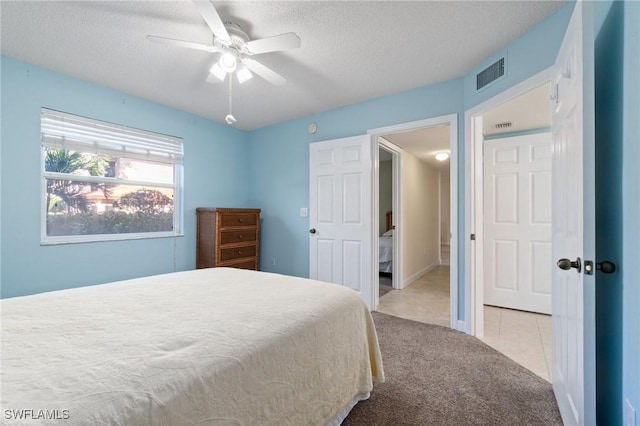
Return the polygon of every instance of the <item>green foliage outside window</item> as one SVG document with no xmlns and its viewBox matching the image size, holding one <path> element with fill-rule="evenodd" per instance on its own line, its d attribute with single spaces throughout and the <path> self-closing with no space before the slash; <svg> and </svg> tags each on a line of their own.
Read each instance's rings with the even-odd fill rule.
<svg viewBox="0 0 640 426">
<path fill-rule="evenodd" d="M 85 182 L 76 179 L 70 180 L 54 178 L 46 178 L 47 188 L 47 236 L 111 234 L 153 232 L 164 232 L 173 230 L 173 198 L 158 190 L 104 182 Z M 47 148 L 45 152 L 45 171 L 78 176 L 97 176 L 109 178 L 107 174 L 110 164 L 105 158 L 97 155 L 58 149 Z M 127 188 L 131 188 L 130 192 L 124 192 Z"/>
</svg>

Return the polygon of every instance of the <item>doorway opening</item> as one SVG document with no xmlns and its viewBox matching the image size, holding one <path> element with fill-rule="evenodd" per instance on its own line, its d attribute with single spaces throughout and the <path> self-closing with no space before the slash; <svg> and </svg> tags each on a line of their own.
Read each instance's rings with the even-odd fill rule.
<svg viewBox="0 0 640 426">
<path fill-rule="evenodd" d="M 379 268 L 379 286 L 378 299 L 392 290 L 401 288 L 401 281 L 399 277 L 400 265 L 400 257 L 397 246 L 397 235 L 394 240 L 395 226 L 393 220 L 393 213 L 399 214 L 399 207 L 395 196 L 398 192 L 399 180 L 397 174 L 400 153 L 394 149 L 384 140 L 380 140 L 378 151 L 379 164 L 378 171 L 378 195 L 378 219 L 379 248 L 378 252 Z"/>
<path fill-rule="evenodd" d="M 552 364 L 551 275 L 552 256 L 551 251 L 551 170 L 552 153 L 550 96 L 551 86 L 547 72 L 538 75 L 507 92 L 486 102 L 467 114 L 472 153 L 469 158 L 472 168 L 470 190 L 472 194 L 471 228 L 476 242 L 470 246 L 471 257 L 470 282 L 471 328 L 474 335 L 546 380 L 551 381 Z"/>
<path fill-rule="evenodd" d="M 373 248 L 376 255 L 375 271 L 372 275 L 378 279 L 375 285 L 376 309 L 382 312 L 424 322 L 434 323 L 458 329 L 457 294 L 457 268 L 456 235 L 453 224 L 457 223 L 457 186 L 455 182 L 457 131 L 457 115 L 452 115 L 371 131 L 374 157 L 374 213 Z M 435 160 L 435 154 L 446 154 L 446 158 Z"/>
</svg>

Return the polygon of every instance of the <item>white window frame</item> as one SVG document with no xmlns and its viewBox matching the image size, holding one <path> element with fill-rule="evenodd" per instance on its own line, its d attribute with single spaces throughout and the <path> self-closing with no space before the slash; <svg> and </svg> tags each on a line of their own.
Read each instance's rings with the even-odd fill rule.
<svg viewBox="0 0 640 426">
<path fill-rule="evenodd" d="M 62 125 L 45 125 L 41 122 L 41 221 L 41 245 L 52 245 L 78 243 L 173 237 L 183 236 L 183 204 L 182 200 L 183 182 L 183 140 L 180 138 L 114 124 L 93 119 L 42 108 L 42 120 L 46 118 L 55 120 L 75 122 L 81 125 L 95 125 L 97 130 L 95 134 L 70 134 L 74 131 Z M 61 179 L 72 181 L 117 184 L 173 189 L 173 227 L 172 231 L 154 232 L 51 236 L 47 236 L 47 179 Z M 73 150 L 79 152 L 98 153 L 143 160 L 172 164 L 174 168 L 174 183 L 162 183 L 93 176 L 71 175 L 63 173 L 49 172 L 45 171 L 45 162 L 46 148 L 52 147 Z M 142 141 L 139 145 L 136 140 Z"/>
</svg>

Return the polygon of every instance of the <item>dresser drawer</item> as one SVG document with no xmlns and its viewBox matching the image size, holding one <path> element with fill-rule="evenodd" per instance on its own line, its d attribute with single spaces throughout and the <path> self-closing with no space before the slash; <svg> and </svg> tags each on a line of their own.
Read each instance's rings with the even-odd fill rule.
<svg viewBox="0 0 640 426">
<path fill-rule="evenodd" d="M 247 242 L 253 242 L 257 241 L 257 230 L 253 229 L 249 230 L 245 230 L 223 231 L 220 232 L 220 245 L 233 244 Z"/>
<path fill-rule="evenodd" d="M 227 248 L 220 249 L 220 262 L 249 257 L 255 257 L 257 253 L 257 248 L 254 244 L 249 246 L 243 246 L 239 247 Z"/>
<path fill-rule="evenodd" d="M 221 223 L 220 222 L 221 227 L 238 227 L 245 226 L 250 227 L 256 226 L 259 219 L 259 216 L 255 214 L 229 213 L 222 214 L 220 219 Z"/>
<path fill-rule="evenodd" d="M 241 269 L 254 270 L 259 270 L 259 266 L 257 260 L 258 259 L 250 259 L 246 260 L 233 262 L 227 262 L 223 264 L 220 264 L 221 267 L 229 267 Z"/>
</svg>

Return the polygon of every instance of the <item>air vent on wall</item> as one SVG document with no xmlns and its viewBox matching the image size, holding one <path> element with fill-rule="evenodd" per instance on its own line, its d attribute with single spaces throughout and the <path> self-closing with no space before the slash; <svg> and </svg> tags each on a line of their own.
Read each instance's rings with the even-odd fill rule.
<svg viewBox="0 0 640 426">
<path fill-rule="evenodd" d="M 476 90 L 479 90 L 489 84 L 493 82 L 501 77 L 505 75 L 505 57 L 502 58 L 479 73 L 478 73 L 476 78 L 477 82 Z"/>
<path fill-rule="evenodd" d="M 499 123 L 495 124 L 495 128 L 498 129 L 502 129 L 509 128 L 512 126 L 512 122 L 501 122 L 503 123 Z"/>
</svg>

